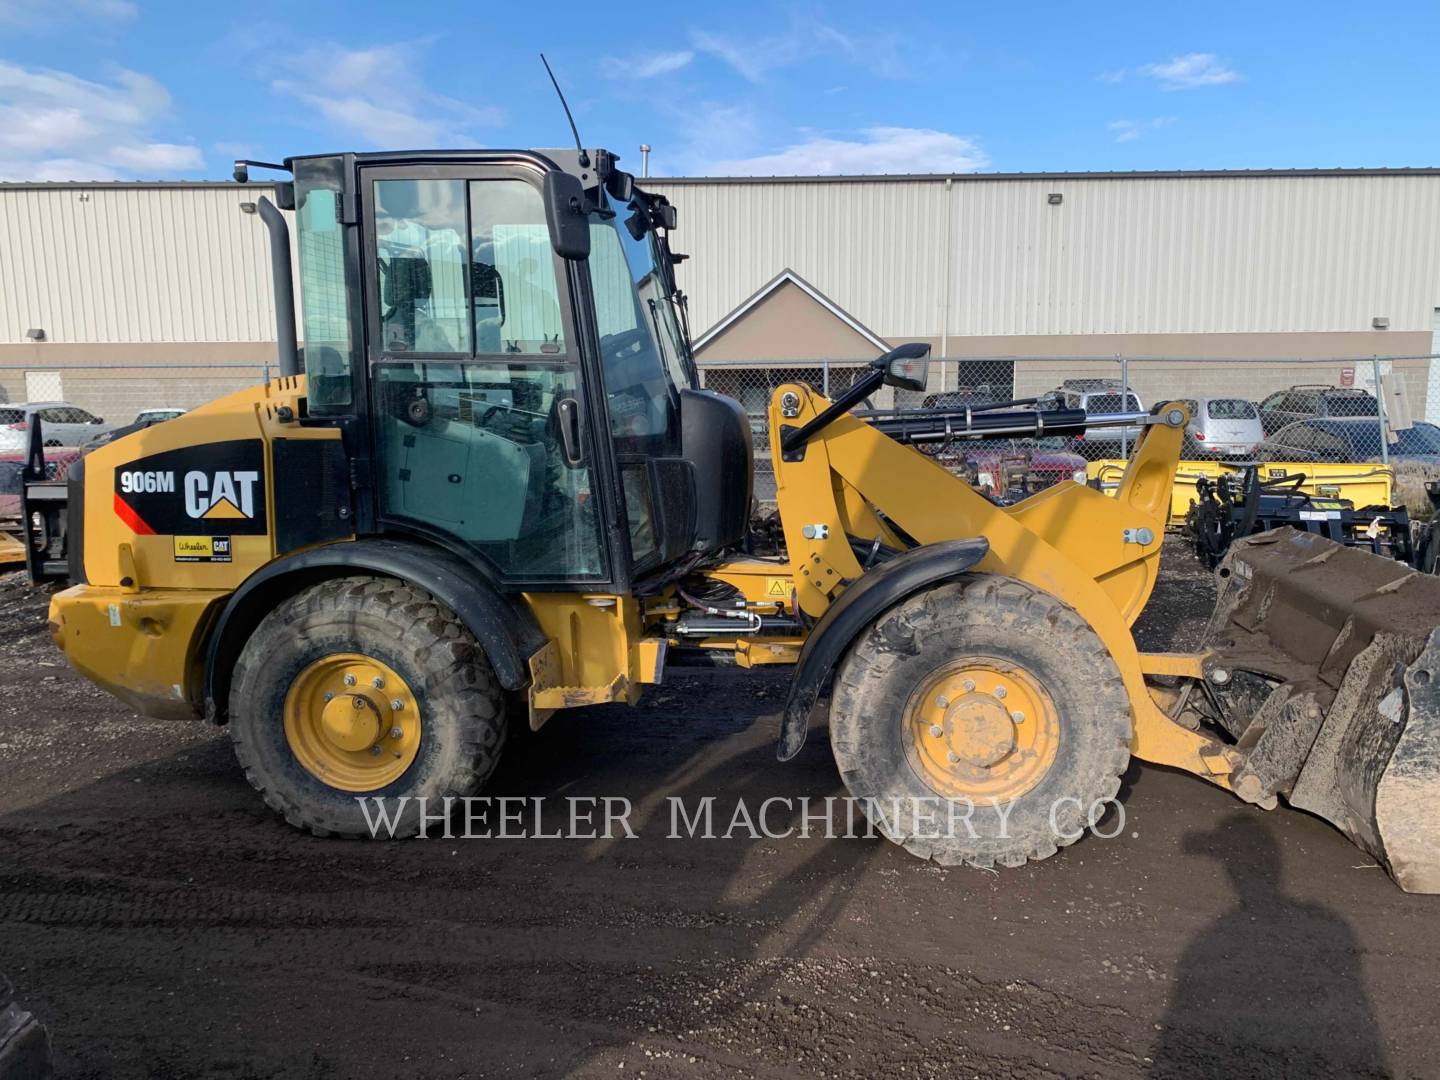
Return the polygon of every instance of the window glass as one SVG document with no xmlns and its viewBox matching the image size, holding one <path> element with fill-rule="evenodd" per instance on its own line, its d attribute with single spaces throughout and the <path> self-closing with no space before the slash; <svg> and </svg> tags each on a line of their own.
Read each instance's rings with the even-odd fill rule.
<svg viewBox="0 0 1440 1080">
<path fill-rule="evenodd" d="M 383 180 L 375 182 L 375 225 L 382 348 L 385 353 L 471 353 L 465 266 L 466 232 L 465 180 Z"/>
<path fill-rule="evenodd" d="M 39 410 L 38 415 L 42 423 L 72 423 L 75 421 L 70 417 L 71 410 L 60 407 L 52 407 Z"/>
<path fill-rule="evenodd" d="M 344 229 L 336 214 L 341 178 L 339 158 L 297 160 L 295 169 L 301 320 L 309 411 L 317 415 L 333 415 L 348 412 L 352 404 L 351 368 L 355 341 L 352 331 L 356 308 L 353 283 L 347 281 Z"/>
<path fill-rule="evenodd" d="M 1326 415 L 1338 417 L 1378 417 L 1378 408 L 1376 399 L 1368 394 L 1357 393 L 1355 394 L 1334 394 L 1325 396 Z"/>
<path fill-rule="evenodd" d="M 1409 428 L 1393 433 L 1392 451 L 1404 454 L 1412 454 L 1435 455 L 1440 454 L 1440 429 L 1431 423 L 1419 422 Z"/>
<path fill-rule="evenodd" d="M 1210 399 L 1207 404 L 1207 414 L 1210 419 L 1225 420 L 1252 419 L 1256 418 L 1257 414 L 1254 404 L 1246 399 L 1234 398 L 1225 398 L 1221 399 Z"/>
<path fill-rule="evenodd" d="M 550 238 L 541 195 L 532 185 L 518 179 L 473 182 L 470 197 L 472 262 L 470 272 L 477 354 L 563 355 L 567 349 Z"/>
<path fill-rule="evenodd" d="M 381 364 L 376 368 L 377 419 L 383 464 L 381 510 L 388 516 L 440 531 L 474 547 L 510 578 L 532 579 L 601 577 L 604 569 L 589 467 L 568 464 L 554 418 L 558 399 L 578 394 L 574 369 L 561 364 L 419 361 Z"/>
<path fill-rule="evenodd" d="M 0 423 L 7 424 L 11 424 L 24 422 L 26 418 L 23 410 L 19 409 L 8 409 L 0 408 Z"/>
</svg>

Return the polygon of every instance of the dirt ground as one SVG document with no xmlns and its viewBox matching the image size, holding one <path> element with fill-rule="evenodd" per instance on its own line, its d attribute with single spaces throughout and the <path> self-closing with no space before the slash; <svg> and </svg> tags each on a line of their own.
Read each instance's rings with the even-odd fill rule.
<svg viewBox="0 0 1440 1080">
<path fill-rule="evenodd" d="M 141 719 L 67 670 L 44 632 L 45 599 L 12 576 L 0 578 L 0 964 L 25 1004 L 51 1025 L 61 1075 L 81 1077 L 881 1076 L 1440 1075 L 1440 898 L 1408 896 L 1328 825 L 1295 811 L 1259 812 L 1189 776 L 1137 765 L 1127 777 L 1124 829 L 1113 839 L 1088 838 L 1049 861 L 999 873 L 925 865 L 879 839 L 669 839 L 668 796 L 715 797 L 717 821 L 740 800 L 841 794 L 824 731 L 814 732 L 798 760 L 780 765 L 772 752 L 784 677 L 676 672 L 635 711 L 609 706 L 561 716 L 505 761 L 496 794 L 629 797 L 637 839 L 340 842 L 297 834 L 269 812 L 240 776 L 223 732 Z M 1177 550 L 1141 630 L 1145 647 L 1182 646 L 1197 633 L 1212 600 L 1209 580 Z"/>
</svg>

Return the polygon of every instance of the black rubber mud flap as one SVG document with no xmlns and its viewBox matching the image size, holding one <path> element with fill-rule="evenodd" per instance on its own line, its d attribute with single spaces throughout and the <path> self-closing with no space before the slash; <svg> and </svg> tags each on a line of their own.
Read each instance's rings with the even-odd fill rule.
<svg viewBox="0 0 1440 1080">
<path fill-rule="evenodd" d="M 782 718 L 777 757 L 784 762 L 794 757 L 805 743 L 810 713 L 826 681 L 857 635 L 885 610 L 925 587 L 960 576 L 980 562 L 990 550 L 984 537 L 945 541 L 914 548 L 866 572 L 858 582 L 849 586 L 837 601 L 831 605 L 808 636 L 795 669 Z"/>
</svg>

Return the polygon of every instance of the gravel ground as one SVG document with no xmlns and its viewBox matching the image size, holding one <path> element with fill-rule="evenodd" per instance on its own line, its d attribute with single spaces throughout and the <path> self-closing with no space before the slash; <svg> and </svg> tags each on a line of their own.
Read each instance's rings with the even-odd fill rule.
<svg viewBox="0 0 1440 1080">
<path fill-rule="evenodd" d="M 842 1076 L 1439 1075 L 1440 899 L 1403 895 L 1372 862 L 1322 822 L 1294 811 L 1259 812 L 1189 776 L 1137 765 L 1126 778 L 1124 827 L 1115 839 L 1088 838 L 1049 861 L 998 874 L 925 865 L 878 839 L 670 840 L 667 796 L 715 797 L 717 822 L 740 800 L 840 794 L 824 731 L 815 732 L 799 758 L 782 766 L 772 754 L 783 675 L 677 674 L 636 709 L 605 707 L 562 715 L 506 758 L 496 794 L 629 797 L 637 839 L 432 841 L 378 844 L 318 840 L 285 827 L 244 783 L 222 732 L 142 719 L 69 672 L 44 633 L 44 594 L 0 576 L 0 963 L 24 1003 L 51 1025 L 61 1075 L 104 1077 Z M 1210 579 L 1177 549 L 1139 633 L 1147 649 L 1192 644 L 1211 605 Z"/>
</svg>

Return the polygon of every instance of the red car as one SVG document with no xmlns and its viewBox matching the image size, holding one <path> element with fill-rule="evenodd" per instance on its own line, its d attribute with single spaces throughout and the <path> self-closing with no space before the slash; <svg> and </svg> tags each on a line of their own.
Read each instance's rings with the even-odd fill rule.
<svg viewBox="0 0 1440 1080">
<path fill-rule="evenodd" d="M 964 477 L 977 490 L 1001 505 L 1009 505 L 1064 480 L 1071 480 L 1082 484 L 1086 482 L 1086 462 L 1083 456 L 1065 450 L 1065 442 L 1062 438 L 959 440 L 946 444 L 933 455 L 946 468 Z"/>
<path fill-rule="evenodd" d="M 20 500 L 23 470 L 26 456 L 22 450 L 0 451 L 0 522 L 19 520 L 20 515 Z M 81 457 L 80 449 L 48 446 L 45 450 L 46 472 L 48 479 L 63 479 L 67 476 L 69 464 Z"/>
</svg>

